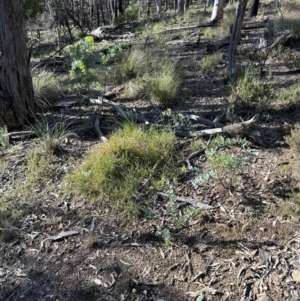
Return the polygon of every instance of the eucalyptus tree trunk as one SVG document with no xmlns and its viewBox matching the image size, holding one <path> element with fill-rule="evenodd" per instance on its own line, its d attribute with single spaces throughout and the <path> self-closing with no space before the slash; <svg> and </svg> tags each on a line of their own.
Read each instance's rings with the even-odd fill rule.
<svg viewBox="0 0 300 301">
<path fill-rule="evenodd" d="M 156 4 L 157 16 L 160 17 L 161 15 L 161 0 L 156 0 Z"/>
<path fill-rule="evenodd" d="M 49 29 L 53 29 L 54 23 L 55 23 L 54 8 L 51 2 L 48 0 L 47 3 L 48 8 L 49 12 L 50 25 L 49 23 Z"/>
<path fill-rule="evenodd" d="M 229 74 L 231 74 L 235 71 L 236 67 L 236 54 L 238 43 L 240 39 L 240 35 L 243 21 L 245 13 L 248 0 L 240 0 L 237 6 L 235 14 L 235 17 L 231 34 L 228 54 L 229 68 Z"/>
<path fill-rule="evenodd" d="M 98 10 L 98 0 L 93 0 L 93 27 L 94 29 L 99 27 Z"/>
<path fill-rule="evenodd" d="M 184 13 L 185 5 L 185 0 L 178 0 L 178 12 L 177 10 L 178 15 L 182 15 Z"/>
<path fill-rule="evenodd" d="M 121 0 L 119 0 L 119 12 L 122 16 L 124 12 L 123 5 L 123 1 Z"/>
<path fill-rule="evenodd" d="M 226 5 L 226 0 L 215 0 L 214 3 L 214 4 L 211 17 L 211 22 L 216 22 L 222 19 L 223 18 L 224 10 L 224 9 Z"/>
<path fill-rule="evenodd" d="M 32 80 L 29 70 L 29 59 L 27 58 L 26 39 L 25 23 L 23 7 L 23 0 L 1 0 L 0 3 L 0 127 L 6 126 L 9 129 L 20 127 L 33 117 L 35 116 L 35 104 L 33 94 Z"/>
<path fill-rule="evenodd" d="M 259 0 L 252 0 L 250 4 L 250 5 L 248 13 L 248 17 L 253 17 L 257 16 L 259 4 Z"/>
</svg>

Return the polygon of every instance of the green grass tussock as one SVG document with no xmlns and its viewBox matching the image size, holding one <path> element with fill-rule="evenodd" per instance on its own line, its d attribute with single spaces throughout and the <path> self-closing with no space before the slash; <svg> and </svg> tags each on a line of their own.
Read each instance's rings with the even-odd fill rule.
<svg viewBox="0 0 300 301">
<path fill-rule="evenodd" d="M 128 124 L 112 135 L 108 142 L 94 147 L 86 159 L 79 168 L 66 176 L 66 180 L 79 192 L 104 205 L 124 214 L 124 216 L 137 216 L 142 208 L 143 204 L 138 202 L 138 195 L 142 180 L 154 182 L 174 173 L 174 160 L 176 156 L 174 145 L 175 135 L 170 131 L 158 131 L 154 129 L 147 130 Z"/>
<path fill-rule="evenodd" d="M 36 103 L 37 103 L 39 107 L 44 107 L 48 106 L 51 102 L 57 99 L 62 93 L 62 91 L 54 73 L 52 72 L 48 72 L 44 71 L 39 73 L 35 73 L 32 75 L 32 79 L 34 92 Z"/>
<path fill-rule="evenodd" d="M 215 70 L 219 64 L 221 64 L 223 60 L 221 52 L 215 52 L 212 54 L 210 54 L 206 56 L 201 60 L 200 65 L 200 69 L 203 70 L 211 71 L 215 71 Z"/>
<path fill-rule="evenodd" d="M 160 103 L 163 107 L 167 108 L 171 106 L 176 102 L 180 85 L 181 83 L 181 78 L 180 73 L 177 69 L 175 63 L 170 62 L 162 63 L 161 69 L 154 73 L 154 76 L 150 78 L 147 84 L 146 89 L 147 94 L 156 101 Z"/>
<path fill-rule="evenodd" d="M 271 87 L 265 84 L 260 80 L 259 76 L 251 66 L 240 70 L 238 70 L 233 74 L 229 85 L 231 90 L 231 96 L 234 103 L 238 107 L 249 106 L 255 104 L 256 109 L 260 110 L 266 107 L 270 103 L 271 91 Z"/>
<path fill-rule="evenodd" d="M 278 103 L 282 105 L 289 106 L 298 107 L 300 103 L 300 83 L 296 83 L 288 88 L 281 91 L 278 96 L 277 101 Z"/>
</svg>

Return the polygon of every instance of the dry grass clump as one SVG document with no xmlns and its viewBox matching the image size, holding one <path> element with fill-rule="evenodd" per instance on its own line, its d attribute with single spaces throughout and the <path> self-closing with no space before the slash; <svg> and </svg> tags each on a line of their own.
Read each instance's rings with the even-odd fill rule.
<svg viewBox="0 0 300 301">
<path fill-rule="evenodd" d="M 128 80 L 143 76 L 147 71 L 149 64 L 150 57 L 149 56 L 146 52 L 136 48 L 127 52 L 125 56 L 123 58 L 117 69 L 122 78 Z"/>
</svg>

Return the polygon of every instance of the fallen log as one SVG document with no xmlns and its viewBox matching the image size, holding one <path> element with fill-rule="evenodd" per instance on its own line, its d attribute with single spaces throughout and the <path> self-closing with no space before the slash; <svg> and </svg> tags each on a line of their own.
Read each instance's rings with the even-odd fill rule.
<svg viewBox="0 0 300 301">
<path fill-rule="evenodd" d="M 202 203 L 194 199 L 188 197 L 184 197 L 176 196 L 175 195 L 176 201 L 183 203 L 186 203 L 191 205 L 196 208 L 199 208 L 205 210 L 210 210 L 215 209 L 220 207 L 218 206 L 213 206 Z M 165 193 L 160 192 L 157 194 L 168 197 L 169 195 Z M 181 205 L 177 206 L 180 207 L 180 206 Z"/>
<path fill-rule="evenodd" d="M 102 140 L 103 142 L 107 142 L 108 140 L 103 134 L 101 130 L 100 129 L 99 125 L 100 121 L 99 117 L 97 117 L 94 122 L 94 127 L 98 135 L 98 138 Z"/>
<path fill-rule="evenodd" d="M 111 34 L 105 33 L 105 29 L 101 29 L 100 27 L 98 28 L 88 32 L 87 35 L 89 35 L 99 39 L 109 39 L 113 40 L 118 39 L 124 39 L 136 37 L 134 36 L 136 35 L 130 32 L 123 34 L 117 35 L 119 34 Z"/>
<path fill-rule="evenodd" d="M 208 42 L 205 46 L 206 48 L 206 52 L 211 53 L 216 51 L 224 47 L 230 46 L 229 45 L 230 41 L 230 37 L 229 37 L 224 38 L 224 39 L 212 42 Z"/>
<path fill-rule="evenodd" d="M 266 47 L 266 50 L 270 50 L 269 51 L 277 47 L 278 46 L 284 46 L 292 36 L 292 35 L 289 30 L 286 30 L 283 34 L 278 37 L 270 46 Z"/>
</svg>

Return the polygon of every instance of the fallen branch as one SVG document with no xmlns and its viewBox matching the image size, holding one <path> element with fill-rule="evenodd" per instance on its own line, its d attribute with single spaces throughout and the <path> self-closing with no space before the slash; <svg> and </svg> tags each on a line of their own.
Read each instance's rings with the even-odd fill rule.
<svg viewBox="0 0 300 301">
<path fill-rule="evenodd" d="M 32 131 L 15 131 L 17 132 L 12 132 L 5 134 L 1 135 L 4 137 L 22 136 L 27 135 L 37 135 Z"/>
<path fill-rule="evenodd" d="M 214 27 L 215 25 L 216 24 L 208 23 L 210 24 L 195 25 L 191 26 L 181 27 L 167 28 L 163 30 L 151 33 L 147 35 L 146 40 L 147 41 L 149 37 L 154 35 L 166 33 L 171 32 L 186 30 L 194 29 L 199 28 Z"/>
<path fill-rule="evenodd" d="M 210 135 L 221 134 L 225 134 L 230 136 L 241 135 L 245 135 L 249 136 L 252 132 L 247 131 L 248 127 L 252 124 L 257 122 L 259 119 L 259 114 L 257 114 L 249 120 L 248 121 L 244 121 L 240 123 L 237 123 L 219 128 L 200 130 L 202 131 L 191 132 L 193 131 L 176 131 L 176 135 L 183 137 L 198 137 Z"/>
<path fill-rule="evenodd" d="M 146 118 L 136 111 L 137 112 L 128 112 L 123 109 L 116 103 L 101 96 L 99 96 L 98 99 L 89 99 L 89 103 L 92 104 L 96 104 L 101 105 L 105 104 L 110 106 L 112 108 L 124 118 L 124 119 L 129 120 L 133 120 L 141 122 L 146 124 L 150 124 L 149 123 Z"/>
<path fill-rule="evenodd" d="M 273 42 L 270 46 L 266 47 L 267 50 L 271 50 L 276 47 L 279 46 L 284 46 L 291 37 L 293 35 L 289 32 L 291 31 L 286 30 L 288 31 L 286 31 Z"/>
<path fill-rule="evenodd" d="M 211 53 L 220 49 L 224 47 L 225 47 L 229 46 L 230 42 L 230 37 L 229 37 L 224 38 L 224 39 L 212 42 L 208 42 L 205 46 L 206 48 L 206 52 Z"/>
<path fill-rule="evenodd" d="M 94 122 L 94 127 L 98 135 L 99 139 L 100 139 L 104 142 L 107 142 L 108 140 L 103 134 L 101 130 L 100 129 L 99 125 L 100 119 L 97 117 Z"/>
<path fill-rule="evenodd" d="M 184 203 L 187 203 L 191 205 L 196 208 L 199 208 L 205 210 L 209 210 L 217 208 L 219 208 L 219 206 L 211 206 L 200 202 L 188 197 L 184 197 L 176 196 L 175 195 L 176 201 Z M 165 193 L 160 192 L 157 194 L 168 197 L 169 195 Z"/>
<path fill-rule="evenodd" d="M 184 115 L 191 120 L 202 123 L 206 124 L 210 126 L 217 127 L 223 127 L 225 126 L 221 123 L 215 122 L 200 116 L 192 114 L 186 114 L 188 115 Z"/>
</svg>

